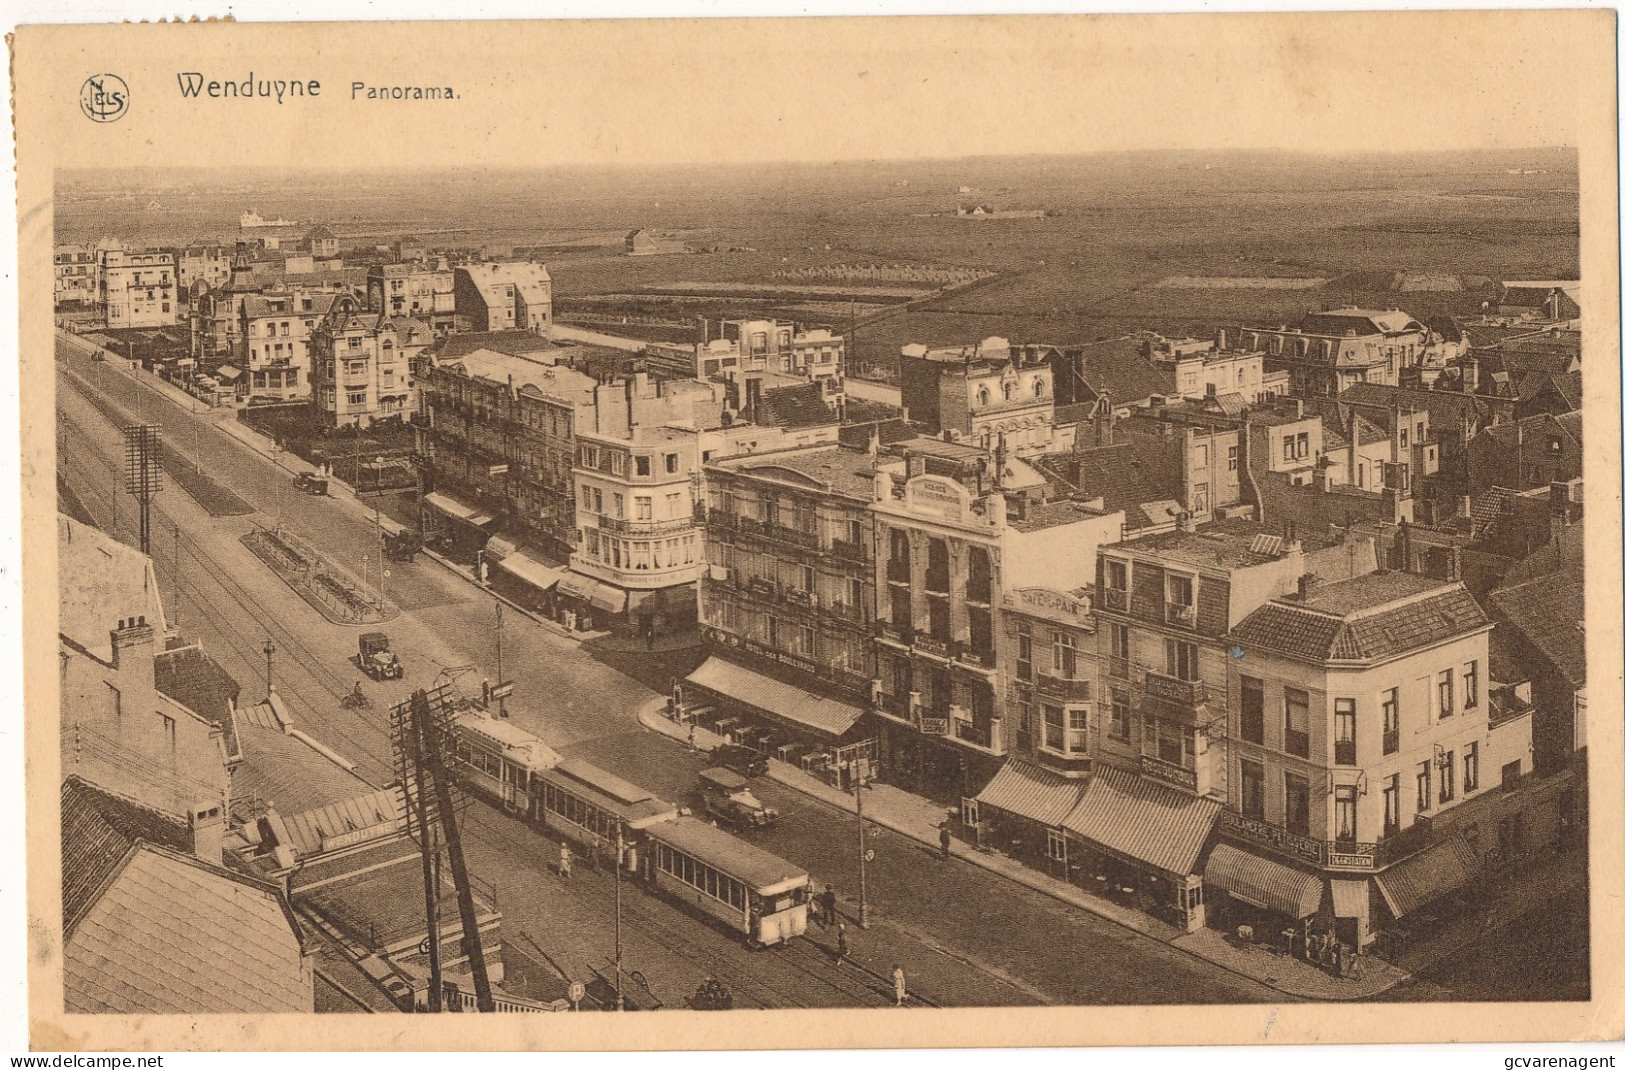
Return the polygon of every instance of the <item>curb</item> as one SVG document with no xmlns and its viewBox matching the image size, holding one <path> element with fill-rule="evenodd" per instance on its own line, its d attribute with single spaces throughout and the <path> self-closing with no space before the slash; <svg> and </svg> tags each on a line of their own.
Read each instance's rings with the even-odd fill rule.
<svg viewBox="0 0 1625 1070">
<path fill-rule="evenodd" d="M 1104 912 L 1081 895 L 1075 899 L 1033 880 L 1019 870 L 1009 871 L 994 865 L 979 853 L 956 842 L 950 847 L 953 857 L 977 866 L 987 872 L 1012 881 L 1060 902 L 1086 911 L 1110 923 L 1140 935 L 1235 976 L 1294 998 L 1311 1002 L 1347 1002 L 1372 999 L 1408 979 L 1408 974 L 1383 989 L 1342 998 L 1334 996 L 1305 996 L 1203 955 L 1197 950 L 1179 943 L 1178 938 L 1166 939 L 1125 919 Z M 646 728 L 686 745 L 687 733 L 664 715 L 666 698 L 658 697 L 643 704 L 637 714 L 640 723 Z M 770 758 L 768 777 L 812 799 L 855 814 L 855 803 L 850 806 L 806 789 L 803 785 L 779 775 L 778 762 Z M 935 851 L 939 850 L 939 844 L 870 811 L 866 816 L 867 820 Z"/>
</svg>

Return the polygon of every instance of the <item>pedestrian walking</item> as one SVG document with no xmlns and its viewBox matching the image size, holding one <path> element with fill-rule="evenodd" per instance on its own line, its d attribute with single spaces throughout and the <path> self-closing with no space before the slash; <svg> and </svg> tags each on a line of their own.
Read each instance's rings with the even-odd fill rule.
<svg viewBox="0 0 1625 1070">
<path fill-rule="evenodd" d="M 559 873 L 562 879 L 569 879 L 571 875 L 572 854 L 568 844 L 561 844 L 559 856 Z"/>
<path fill-rule="evenodd" d="M 819 896 L 822 923 L 826 927 L 835 925 L 837 921 L 836 909 L 837 899 L 835 891 L 832 884 L 826 884 L 824 891 Z"/>
<path fill-rule="evenodd" d="M 689 724 L 687 738 L 687 745 L 689 750 L 692 751 L 696 749 L 696 740 L 695 736 L 696 730 L 696 726 L 692 723 Z"/>
<path fill-rule="evenodd" d="M 838 964 L 844 961 L 848 956 L 848 943 L 846 929 L 844 923 L 841 923 L 838 928 L 837 939 L 837 953 L 836 958 Z"/>
<path fill-rule="evenodd" d="M 907 997 L 906 976 L 900 965 L 894 965 L 891 975 L 894 989 L 895 1005 L 902 1007 Z"/>
<path fill-rule="evenodd" d="M 946 860 L 951 857 L 952 835 L 948 821 L 943 821 L 939 828 L 939 840 L 942 858 Z"/>
</svg>

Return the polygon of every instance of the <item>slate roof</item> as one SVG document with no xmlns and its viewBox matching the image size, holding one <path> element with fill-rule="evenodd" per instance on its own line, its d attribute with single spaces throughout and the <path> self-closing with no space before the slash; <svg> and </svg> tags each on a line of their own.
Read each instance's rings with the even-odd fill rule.
<svg viewBox="0 0 1625 1070">
<path fill-rule="evenodd" d="M 242 1013 L 311 1012 L 314 1008 L 311 975 L 305 969 L 300 935 L 275 886 L 233 874 L 163 848 L 145 844 L 135 847 L 65 941 L 63 960 L 65 1009 L 70 1013 Z"/>
<path fill-rule="evenodd" d="M 441 361 L 452 360 L 481 349 L 486 349 L 512 356 L 521 356 L 560 347 L 548 339 L 527 330 L 503 330 L 499 331 L 470 332 L 448 335 L 433 348 Z"/>
<path fill-rule="evenodd" d="M 711 462 L 709 467 L 731 471 L 742 476 L 788 479 L 790 483 L 801 484 L 800 476 L 810 478 L 832 493 L 865 503 L 872 499 L 876 461 L 866 451 L 839 446 L 807 447 L 745 455 Z"/>
<path fill-rule="evenodd" d="M 761 424 L 794 428 L 820 426 L 838 423 L 836 417 L 823 402 L 820 386 L 809 383 L 792 387 L 766 391 L 761 396 L 761 404 L 764 411 L 758 414 L 757 422 Z"/>
<path fill-rule="evenodd" d="M 1583 687 L 1586 679 L 1585 621 L 1585 594 L 1583 574 L 1579 568 L 1568 568 L 1558 573 L 1539 577 L 1514 587 L 1497 589 L 1487 598 L 1496 616 L 1518 632 L 1566 679 L 1576 687 Z"/>
<path fill-rule="evenodd" d="M 234 714 L 235 703 L 241 690 L 234 678 L 197 645 L 169 649 L 154 657 L 155 684 L 160 692 L 222 729 L 226 755 L 229 761 L 240 756 Z"/>
<path fill-rule="evenodd" d="M 295 736 L 262 726 L 246 718 L 238 725 L 243 761 L 232 772 L 232 798 L 246 800 L 256 797 L 287 814 L 310 810 L 373 792 L 376 788 L 355 773 L 349 772 Z"/>
<path fill-rule="evenodd" d="M 58 567 L 61 575 L 74 577 L 75 582 L 58 585 L 59 634 L 105 662 L 111 659 L 111 633 L 119 620 L 143 615 L 158 635 L 168 630 L 151 561 L 136 550 L 121 543 L 97 529 L 58 514 Z"/>
<path fill-rule="evenodd" d="M 1357 383 L 1339 392 L 1338 399 L 1342 403 L 1387 411 L 1394 404 L 1412 410 L 1426 410 L 1430 416 L 1430 423 L 1440 430 L 1460 429 L 1464 420 L 1477 416 L 1487 419 L 1491 409 L 1486 401 L 1473 395 L 1439 390 L 1429 390 L 1390 386 L 1371 383 Z"/>
<path fill-rule="evenodd" d="M 1276 599 L 1248 615 L 1232 632 L 1233 641 L 1244 648 L 1255 647 L 1310 661 L 1381 661 L 1489 627 L 1490 621 L 1463 584 L 1430 579 L 1407 572 L 1381 572 L 1316 588 L 1307 599 L 1291 596 Z"/>
<path fill-rule="evenodd" d="M 61 790 L 61 853 L 64 932 L 69 934 L 138 841 L 184 850 L 190 847 L 190 831 L 170 816 L 94 786 L 75 776 L 64 780 Z"/>
</svg>

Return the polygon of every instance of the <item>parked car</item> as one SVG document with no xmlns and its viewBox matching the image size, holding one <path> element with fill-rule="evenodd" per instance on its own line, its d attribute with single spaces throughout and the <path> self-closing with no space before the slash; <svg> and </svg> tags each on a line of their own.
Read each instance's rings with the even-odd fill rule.
<svg viewBox="0 0 1625 1070">
<path fill-rule="evenodd" d="M 739 828 L 760 828 L 770 826 L 779 819 L 778 811 L 762 803 L 751 791 L 747 780 L 733 770 L 721 767 L 704 769 L 699 775 L 703 808 L 722 823 Z"/>
<path fill-rule="evenodd" d="M 329 487 L 328 477 L 308 472 L 301 472 L 296 476 L 294 481 L 296 488 L 315 496 L 327 496 Z"/>
<path fill-rule="evenodd" d="M 750 748 L 733 744 L 722 744 L 710 752 L 710 758 L 713 765 L 728 769 L 748 778 L 752 778 L 765 775 L 768 769 L 767 760 L 762 754 Z"/>
</svg>

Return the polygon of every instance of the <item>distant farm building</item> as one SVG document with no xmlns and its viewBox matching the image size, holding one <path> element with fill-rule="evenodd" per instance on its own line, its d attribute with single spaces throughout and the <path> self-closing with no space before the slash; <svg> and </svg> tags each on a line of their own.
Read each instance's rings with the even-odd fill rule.
<svg viewBox="0 0 1625 1070">
<path fill-rule="evenodd" d="M 644 229 L 638 229 L 629 233 L 626 238 L 626 251 L 628 255 L 655 255 L 687 252 L 687 246 L 681 241 Z"/>
</svg>

